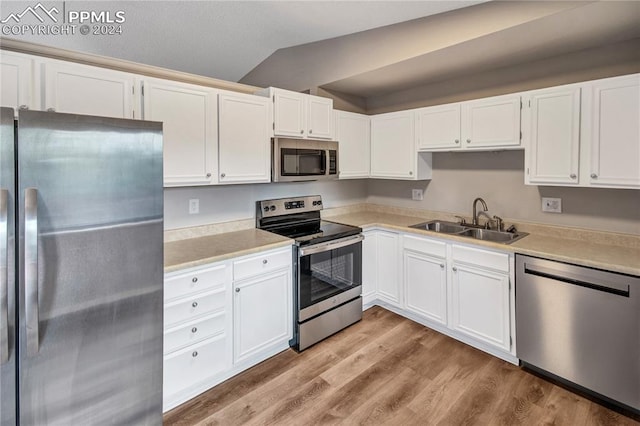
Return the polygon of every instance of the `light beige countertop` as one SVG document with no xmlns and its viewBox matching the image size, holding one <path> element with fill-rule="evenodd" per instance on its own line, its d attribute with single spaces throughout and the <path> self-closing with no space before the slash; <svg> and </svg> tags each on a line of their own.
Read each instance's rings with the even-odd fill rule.
<svg viewBox="0 0 640 426">
<path fill-rule="evenodd" d="M 493 242 L 474 240 L 469 238 L 410 228 L 408 226 L 436 219 L 450 220 L 450 218 L 443 218 L 434 213 L 431 217 L 427 214 L 418 217 L 382 212 L 355 212 L 327 217 L 326 220 L 367 228 L 379 227 L 429 236 L 511 252 L 535 256 L 618 272 L 640 276 L 640 238 L 623 234 L 588 231 L 570 230 L 560 227 L 539 225 L 533 229 L 517 228 L 531 234 L 511 244 L 502 244 Z"/>
<path fill-rule="evenodd" d="M 164 269 L 165 273 L 215 262 L 262 251 L 287 246 L 293 244 L 293 240 L 268 232 L 252 228 L 248 229 L 168 242 L 164 243 Z"/>
</svg>

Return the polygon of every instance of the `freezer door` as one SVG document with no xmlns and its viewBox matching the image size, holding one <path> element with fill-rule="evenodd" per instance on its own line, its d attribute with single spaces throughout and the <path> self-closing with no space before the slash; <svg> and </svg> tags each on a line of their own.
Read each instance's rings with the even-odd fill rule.
<svg viewBox="0 0 640 426">
<path fill-rule="evenodd" d="M 20 298 L 19 331 L 19 408 L 21 425 L 162 424 L 163 226 L 162 157 L 162 131 L 159 123 L 32 111 L 20 111 L 18 130 L 18 190 L 20 250 L 19 266 Z"/>
<path fill-rule="evenodd" d="M 14 195 L 15 191 L 14 144 L 14 110 L 9 108 L 0 108 L 0 425 L 16 425 L 16 384 L 15 371 L 16 367 L 15 344 L 15 242 L 14 238 L 15 222 L 15 204 Z"/>
</svg>

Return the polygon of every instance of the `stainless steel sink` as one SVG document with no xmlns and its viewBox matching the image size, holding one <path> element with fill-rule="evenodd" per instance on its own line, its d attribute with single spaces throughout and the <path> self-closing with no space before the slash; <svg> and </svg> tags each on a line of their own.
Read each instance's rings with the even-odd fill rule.
<svg viewBox="0 0 640 426">
<path fill-rule="evenodd" d="M 459 224 L 453 222 L 439 221 L 430 221 L 410 226 L 411 228 L 422 229 L 438 232 L 442 233 L 453 234 L 464 231 L 468 228 Z"/>
<path fill-rule="evenodd" d="M 410 228 L 428 230 L 452 235 L 456 235 L 486 241 L 509 244 L 526 236 L 529 233 L 519 232 L 510 232 L 477 228 L 452 222 L 434 220 L 432 221 L 411 225 Z"/>
</svg>

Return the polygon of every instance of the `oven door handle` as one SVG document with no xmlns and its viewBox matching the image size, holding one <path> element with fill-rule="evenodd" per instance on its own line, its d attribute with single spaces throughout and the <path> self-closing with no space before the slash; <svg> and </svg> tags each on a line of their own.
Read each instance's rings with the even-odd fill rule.
<svg viewBox="0 0 640 426">
<path fill-rule="evenodd" d="M 358 243 L 364 240 L 364 236 L 360 233 L 359 235 L 342 238 L 337 240 L 301 248 L 299 252 L 300 256 L 304 256 L 324 252 Z"/>
</svg>

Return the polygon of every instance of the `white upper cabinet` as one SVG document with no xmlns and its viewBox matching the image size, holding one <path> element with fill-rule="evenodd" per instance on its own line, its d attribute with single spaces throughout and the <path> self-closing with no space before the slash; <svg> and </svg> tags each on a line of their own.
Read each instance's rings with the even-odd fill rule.
<svg viewBox="0 0 640 426">
<path fill-rule="evenodd" d="M 366 115 L 342 111 L 335 111 L 335 133 L 336 139 L 339 143 L 339 179 L 360 178 L 365 178 L 369 177 L 370 171 L 370 117 Z"/>
<path fill-rule="evenodd" d="M 524 100 L 526 110 L 531 112 L 528 116 L 528 124 L 524 130 L 527 146 L 525 158 L 525 178 L 527 183 L 544 184 L 550 183 L 572 185 L 578 185 L 580 136 L 580 88 L 576 86 L 571 87 L 536 91 Z"/>
<path fill-rule="evenodd" d="M 521 105 L 520 95 L 507 95 L 470 101 L 462 103 L 461 141 L 465 149 L 495 149 L 516 148 L 520 147 L 520 111 Z"/>
<path fill-rule="evenodd" d="M 2 50 L 0 50 L 0 106 L 13 108 L 16 114 L 19 109 L 30 109 L 39 110 L 40 106 L 35 83 L 37 79 L 36 74 L 37 70 L 34 59 L 29 56 Z"/>
<path fill-rule="evenodd" d="M 507 95 L 451 104 L 422 108 L 415 110 L 416 120 L 416 133 L 418 149 L 422 151 L 491 150 L 520 148 L 520 95 Z"/>
<path fill-rule="evenodd" d="M 593 186 L 640 188 L 640 75 L 596 81 L 591 84 L 591 130 L 590 169 L 588 173 L 588 182 Z"/>
<path fill-rule="evenodd" d="M 460 142 L 461 122 L 461 105 L 457 103 L 417 109 L 416 114 L 416 121 L 418 144 L 418 149 L 425 151 L 433 151 L 459 149 L 461 146 Z"/>
<path fill-rule="evenodd" d="M 136 78 L 133 74 L 96 67 L 54 60 L 45 60 L 43 65 L 45 82 L 44 95 L 44 109 L 59 112 L 121 118 L 139 118 L 140 114 L 136 112 L 136 101 L 138 94 L 134 94 L 134 89 Z"/>
<path fill-rule="evenodd" d="M 397 112 L 376 115 L 371 117 L 371 171 L 370 176 L 376 178 L 412 180 L 431 179 L 431 153 L 422 153 L 418 154 L 416 146 L 414 122 L 414 111 L 401 111 Z"/>
<path fill-rule="evenodd" d="M 273 104 L 273 135 L 278 136 L 311 139 L 333 139 L 333 99 L 316 96 L 271 87 L 256 92 L 257 95 L 270 97 Z"/>
<path fill-rule="evenodd" d="M 144 119 L 163 122 L 164 186 L 175 186 L 206 185 L 215 183 L 217 172 L 216 166 L 217 120 L 216 90 L 209 88 L 165 80 L 148 78 L 144 82 Z"/>
<path fill-rule="evenodd" d="M 219 183 L 253 183 L 270 182 L 271 178 L 270 119 L 269 99 L 259 96 L 228 92 L 223 92 L 218 95 L 219 161 Z"/>
</svg>

